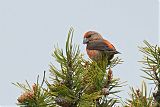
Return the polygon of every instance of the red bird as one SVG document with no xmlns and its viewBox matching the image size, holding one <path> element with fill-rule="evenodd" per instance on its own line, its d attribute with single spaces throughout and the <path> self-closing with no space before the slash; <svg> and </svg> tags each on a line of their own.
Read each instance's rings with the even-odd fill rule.
<svg viewBox="0 0 160 107">
<path fill-rule="evenodd" d="M 94 61 L 100 61 L 104 59 L 105 57 L 108 61 L 109 63 L 110 61 L 114 56 L 114 54 L 118 54 L 120 52 L 116 51 L 116 50 L 114 46 L 107 40 L 103 39 L 103 37 L 98 33 L 94 31 L 89 31 L 84 34 L 83 44 L 87 44 L 86 50 L 89 57 L 90 58 Z"/>
</svg>

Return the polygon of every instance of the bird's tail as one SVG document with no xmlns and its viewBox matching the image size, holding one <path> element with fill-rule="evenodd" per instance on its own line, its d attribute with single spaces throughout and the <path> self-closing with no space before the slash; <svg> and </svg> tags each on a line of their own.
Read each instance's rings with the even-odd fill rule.
<svg viewBox="0 0 160 107">
<path fill-rule="evenodd" d="M 116 51 L 112 52 L 115 54 L 122 54 L 120 52 Z"/>
<path fill-rule="evenodd" d="M 104 51 L 110 54 L 122 54 L 120 52 L 115 50 L 110 50 L 112 51 Z"/>
</svg>

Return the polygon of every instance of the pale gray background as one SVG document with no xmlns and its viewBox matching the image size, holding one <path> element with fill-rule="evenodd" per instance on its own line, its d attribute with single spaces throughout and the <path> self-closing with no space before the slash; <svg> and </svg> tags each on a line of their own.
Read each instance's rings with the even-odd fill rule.
<svg viewBox="0 0 160 107">
<path fill-rule="evenodd" d="M 51 57 L 51 53 L 53 49 L 54 44 L 59 43 L 59 47 L 64 47 L 64 43 L 66 39 L 67 32 L 71 26 L 74 27 L 75 31 L 74 42 L 81 45 L 81 52 L 85 53 L 85 58 L 88 58 L 85 52 L 85 47 L 82 43 L 83 35 L 85 31 L 91 30 L 95 30 L 102 34 L 106 38 L 112 42 L 115 46 L 122 54 L 118 55 L 124 60 L 123 64 L 116 67 L 113 70 L 115 77 L 120 77 L 122 81 L 127 81 L 132 86 L 138 87 L 143 79 L 139 76 L 145 74 L 139 70 L 141 66 L 137 61 L 142 59 L 142 55 L 138 50 L 137 46 L 141 46 L 144 39 L 149 41 L 150 43 L 157 44 L 158 42 L 158 0 L 78 0 L 19 0 L 0 0 L 0 74 L 0 105 L 14 105 L 18 96 L 23 92 L 18 88 L 12 85 L 11 82 L 22 82 L 24 83 L 26 79 L 31 83 L 35 82 L 38 74 L 42 75 L 44 70 L 48 71 L 49 67 L 48 66 L 50 62 L 56 63 Z M 127 92 L 129 92 L 128 86 L 122 88 L 126 91 L 119 94 L 124 98 L 128 97 Z"/>
</svg>

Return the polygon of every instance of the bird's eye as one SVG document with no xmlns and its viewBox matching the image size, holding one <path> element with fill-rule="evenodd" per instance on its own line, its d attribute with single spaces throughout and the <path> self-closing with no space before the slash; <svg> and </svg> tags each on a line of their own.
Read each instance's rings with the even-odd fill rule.
<svg viewBox="0 0 160 107">
<path fill-rule="evenodd" d="M 91 36 L 92 35 L 88 35 L 87 38 L 90 38 Z"/>
</svg>

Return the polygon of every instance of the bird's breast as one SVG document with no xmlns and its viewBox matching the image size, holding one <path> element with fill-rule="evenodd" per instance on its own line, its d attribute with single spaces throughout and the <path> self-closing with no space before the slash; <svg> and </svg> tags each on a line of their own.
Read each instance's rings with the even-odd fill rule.
<svg viewBox="0 0 160 107">
<path fill-rule="evenodd" d="M 90 59 L 91 58 L 92 60 L 96 60 L 95 61 L 101 58 L 101 52 L 97 50 L 92 50 L 86 49 L 87 53 Z"/>
</svg>

